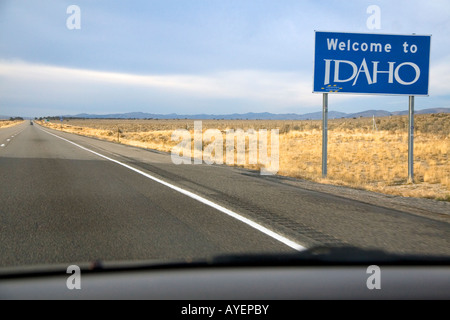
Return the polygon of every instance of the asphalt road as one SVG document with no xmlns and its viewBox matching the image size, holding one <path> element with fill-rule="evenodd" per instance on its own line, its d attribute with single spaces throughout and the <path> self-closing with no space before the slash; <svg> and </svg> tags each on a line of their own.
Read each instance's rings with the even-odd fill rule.
<svg viewBox="0 0 450 320">
<path fill-rule="evenodd" d="M 450 223 L 445 219 L 435 219 L 433 211 L 423 215 L 414 214 L 411 210 L 394 209 L 382 201 L 372 203 L 356 200 L 330 193 L 314 191 L 296 186 L 293 180 L 275 176 L 262 176 L 253 171 L 221 165 L 174 165 L 167 154 L 55 131 L 27 123 L 0 130 L 0 267 L 36 264 L 71 263 L 100 260 L 109 261 L 163 259 L 192 259 L 221 254 L 274 252 L 288 252 L 319 245 L 349 245 L 367 248 L 376 248 L 398 253 L 450 255 Z"/>
</svg>

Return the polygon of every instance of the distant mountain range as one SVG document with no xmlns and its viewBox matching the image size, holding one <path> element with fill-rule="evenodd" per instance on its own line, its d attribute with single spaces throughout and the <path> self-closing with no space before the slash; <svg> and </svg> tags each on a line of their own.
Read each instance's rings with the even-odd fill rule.
<svg viewBox="0 0 450 320">
<path fill-rule="evenodd" d="M 322 119 L 322 111 L 318 112 L 301 114 L 290 113 L 286 114 L 261 113 L 229 114 L 224 115 L 204 114 L 189 115 L 169 114 L 155 114 L 151 113 L 135 112 L 116 114 L 107 114 L 103 115 L 93 114 L 88 114 L 84 113 L 75 115 L 65 115 L 64 118 L 87 118 L 92 119 L 96 118 L 111 119 L 205 119 L 219 119 L 230 120 L 234 119 L 261 120 L 318 120 Z M 381 117 L 393 115 L 408 115 L 408 110 L 391 112 L 383 110 L 368 110 L 363 112 L 353 113 L 346 113 L 334 111 L 329 111 L 328 115 L 329 119 L 342 118 L 377 117 Z M 450 113 L 450 108 L 428 108 L 430 109 L 416 110 L 414 114 Z"/>
</svg>

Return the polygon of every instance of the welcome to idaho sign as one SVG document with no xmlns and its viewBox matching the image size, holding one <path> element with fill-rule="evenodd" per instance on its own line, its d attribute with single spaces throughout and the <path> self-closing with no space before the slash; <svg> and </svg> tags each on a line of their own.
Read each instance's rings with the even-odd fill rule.
<svg viewBox="0 0 450 320">
<path fill-rule="evenodd" d="M 417 35 L 398 35 L 349 33 L 323 32 L 315 31 L 315 51 L 313 92 L 320 93 L 347 93 L 370 94 L 413 95 L 428 95 L 429 79 L 430 50 L 431 36 Z"/>
</svg>

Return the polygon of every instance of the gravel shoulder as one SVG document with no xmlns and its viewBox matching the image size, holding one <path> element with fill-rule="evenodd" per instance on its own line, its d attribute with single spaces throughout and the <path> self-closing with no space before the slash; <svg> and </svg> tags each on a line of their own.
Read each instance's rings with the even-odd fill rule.
<svg viewBox="0 0 450 320">
<path fill-rule="evenodd" d="M 302 188 L 314 191 L 322 192 L 345 198 L 354 200 L 373 205 L 380 206 L 381 202 L 383 207 L 425 217 L 432 219 L 446 222 L 450 222 L 450 202 L 423 198 L 404 197 L 357 189 L 344 186 L 340 186 L 327 184 L 323 184 L 305 180 L 296 179 L 288 177 L 283 177 L 277 176 L 283 183 Z"/>
</svg>

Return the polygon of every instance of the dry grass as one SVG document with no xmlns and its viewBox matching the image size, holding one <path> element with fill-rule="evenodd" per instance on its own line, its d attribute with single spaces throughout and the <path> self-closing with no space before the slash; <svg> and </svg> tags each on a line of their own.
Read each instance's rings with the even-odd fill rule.
<svg viewBox="0 0 450 320">
<path fill-rule="evenodd" d="M 16 125 L 17 125 L 24 122 L 25 121 L 19 120 L 21 121 L 17 120 L 15 121 L 5 120 L 0 120 L 0 128 L 4 128 L 9 127 Z"/>
<path fill-rule="evenodd" d="M 278 174 L 326 183 L 343 185 L 385 193 L 406 196 L 431 198 L 450 201 L 450 166 L 449 162 L 450 140 L 450 114 L 415 115 L 414 166 L 415 184 L 407 184 L 407 157 L 408 153 L 407 132 L 407 116 L 382 117 L 375 120 L 377 130 L 373 130 L 373 122 L 371 118 L 329 120 L 328 153 L 328 179 L 321 179 L 321 121 L 216 120 L 202 120 L 202 129 L 218 129 L 224 132 L 229 129 L 257 130 L 264 129 L 279 129 L 279 169 Z M 171 140 L 171 133 L 177 129 L 186 129 L 193 133 L 194 121 L 189 120 L 71 120 L 63 124 L 63 130 L 127 144 L 164 151 L 170 151 L 180 142 Z M 62 124 L 49 122 L 44 125 L 59 129 Z M 261 165 L 244 165 L 253 169 L 259 169 Z M 204 149 L 209 143 L 203 143 Z"/>
</svg>

